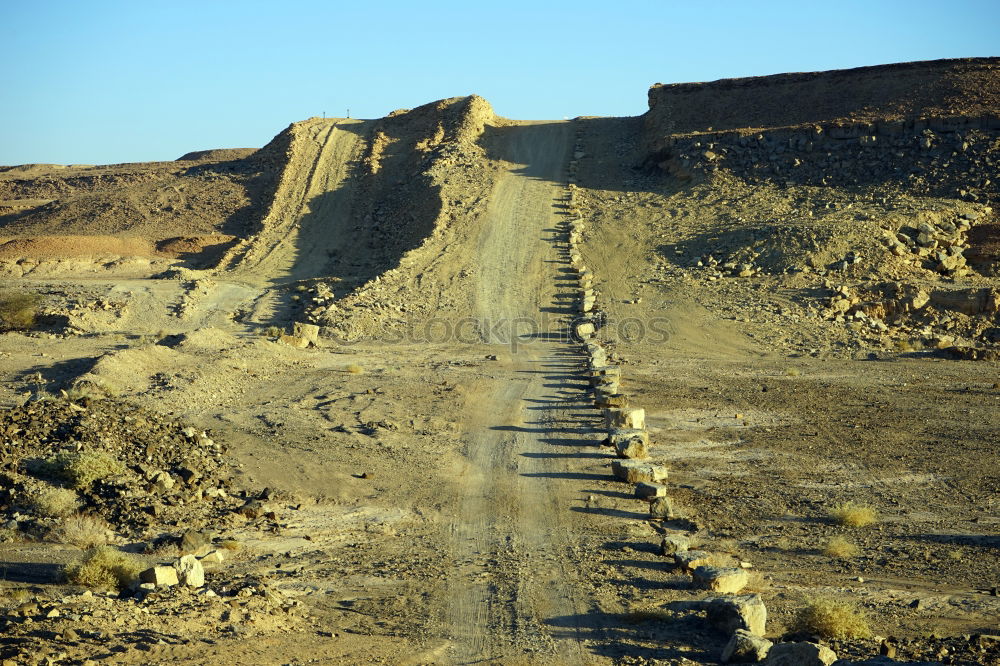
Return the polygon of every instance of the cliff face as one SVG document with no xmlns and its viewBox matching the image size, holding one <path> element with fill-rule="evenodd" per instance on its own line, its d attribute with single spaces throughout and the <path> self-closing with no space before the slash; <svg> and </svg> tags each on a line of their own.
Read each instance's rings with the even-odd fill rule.
<svg viewBox="0 0 1000 666">
<path fill-rule="evenodd" d="M 1000 197 L 995 161 L 1000 147 L 1000 57 L 908 63 L 825 72 L 780 75 L 697 83 L 653 86 L 649 91 L 650 109 L 643 119 L 643 153 L 647 165 L 656 165 L 674 177 L 687 180 L 701 173 L 726 172 L 750 182 L 819 186 L 892 186 L 919 196 L 952 197 L 985 204 L 995 203 Z"/>
<path fill-rule="evenodd" d="M 1000 111 L 1000 58 L 971 58 L 894 64 L 852 69 L 731 79 L 702 83 L 656 84 L 649 89 L 649 111 L 644 115 L 646 143 L 650 150 L 662 148 L 666 136 L 693 132 L 790 127 L 812 124 L 837 124 L 844 125 L 900 121 L 909 119 L 996 116 Z"/>
</svg>

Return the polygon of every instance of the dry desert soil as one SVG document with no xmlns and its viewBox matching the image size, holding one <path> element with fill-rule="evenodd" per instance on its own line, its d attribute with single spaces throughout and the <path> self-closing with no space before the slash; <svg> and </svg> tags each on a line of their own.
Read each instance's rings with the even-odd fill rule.
<svg viewBox="0 0 1000 666">
<path fill-rule="evenodd" d="M 313 118 L 291 124 L 263 148 L 192 152 L 171 163 L 0 166 L 0 563 L 0 662 L 7 664 L 716 664 L 737 628 L 709 610 L 707 600 L 734 594 L 767 608 L 766 626 L 746 625 L 775 644 L 808 642 L 829 647 L 843 663 L 1000 664 L 1000 217 L 1000 58 L 977 58 L 651 87 L 646 115 L 529 122 L 500 118 L 480 96 L 451 98 L 372 120 Z M 118 580 L 86 580 L 78 566 L 101 544 L 122 561 Z M 811 624 L 802 610 L 826 604 L 857 613 Z M 178 563 L 182 585 L 157 584 L 163 568 L 138 581 L 136 571 Z M 844 505 L 871 524 L 845 524 L 834 516 Z"/>
</svg>

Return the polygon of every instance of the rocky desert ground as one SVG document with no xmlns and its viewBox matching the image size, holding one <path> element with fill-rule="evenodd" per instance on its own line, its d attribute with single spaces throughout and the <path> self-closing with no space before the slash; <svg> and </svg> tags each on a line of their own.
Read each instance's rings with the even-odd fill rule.
<svg viewBox="0 0 1000 666">
<path fill-rule="evenodd" d="M 293 123 L 261 149 L 198 150 L 172 162 L 94 166 L 32 164 L 0 168 L 0 437 L 0 662 L 6 664 L 706 664 L 758 661 L 774 664 L 1000 664 L 1000 218 L 1000 58 L 976 58 L 650 87 L 646 115 L 531 122 L 502 118 L 479 96 L 446 99 L 372 120 L 313 118 Z"/>
</svg>

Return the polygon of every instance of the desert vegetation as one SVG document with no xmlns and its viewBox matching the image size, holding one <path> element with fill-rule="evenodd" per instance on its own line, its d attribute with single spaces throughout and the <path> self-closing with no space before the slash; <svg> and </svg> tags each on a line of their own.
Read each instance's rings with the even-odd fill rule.
<svg viewBox="0 0 1000 666">
<path fill-rule="evenodd" d="M 23 331 L 32 329 L 36 324 L 42 299 L 39 294 L 23 291 L 8 291 L 0 293 L 0 330 L 12 330 Z"/>
<path fill-rule="evenodd" d="M 834 639 L 866 638 L 873 635 L 867 617 L 851 602 L 826 598 L 814 598 L 807 601 L 794 618 L 792 625 L 792 630 Z"/>
<path fill-rule="evenodd" d="M 111 590 L 122 590 L 135 581 L 143 566 L 136 556 L 110 546 L 99 546 L 92 549 L 78 561 L 66 567 L 65 574 L 67 581 L 73 584 L 96 589 Z"/>
<path fill-rule="evenodd" d="M 836 524 L 851 527 L 867 527 L 877 522 L 878 518 L 876 510 L 869 506 L 850 501 L 838 504 L 832 507 L 829 513 L 830 517 Z"/>
</svg>

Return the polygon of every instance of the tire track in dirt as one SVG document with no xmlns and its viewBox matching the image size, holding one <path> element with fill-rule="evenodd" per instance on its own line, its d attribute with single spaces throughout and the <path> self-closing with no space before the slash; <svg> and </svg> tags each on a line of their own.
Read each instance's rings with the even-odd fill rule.
<svg viewBox="0 0 1000 666">
<path fill-rule="evenodd" d="M 361 155 L 371 121 L 347 119 L 311 119 L 300 124 L 292 141 L 291 152 L 274 199 L 262 223 L 262 231 L 253 238 L 241 258 L 228 262 L 230 270 L 224 277 L 237 281 L 272 287 L 286 282 L 322 275 L 330 259 L 330 251 L 341 246 L 349 236 L 353 193 L 350 177 L 351 166 Z M 280 308 L 278 294 L 271 288 L 262 293 L 253 307 L 252 320 L 261 322 L 273 319 Z"/>
<path fill-rule="evenodd" d="M 579 358 L 563 338 L 565 326 L 555 284 L 557 257 L 554 207 L 572 138 L 570 123 L 541 123 L 502 128 L 493 138 L 493 151 L 512 165 L 493 191 L 480 238 L 477 303 L 486 341 L 496 344 L 509 341 L 518 331 L 498 323 L 521 320 L 523 339 L 510 349 L 510 372 L 495 380 L 484 379 L 471 387 L 468 395 L 466 449 L 468 468 L 463 480 L 461 505 L 452 527 L 453 551 L 458 566 L 448 588 L 448 613 L 456 663 L 584 663 L 586 659 L 576 624 L 587 610 L 576 574 L 577 564 L 573 557 L 574 525 L 570 506 L 578 491 L 578 481 L 568 470 L 573 445 L 582 445 L 586 430 L 571 411 L 582 406 L 582 385 L 572 382 Z"/>
<path fill-rule="evenodd" d="M 282 182 L 263 224 L 263 229 L 235 268 L 234 276 L 272 281 L 315 275 L 325 262 L 323 249 L 336 237 L 338 215 L 345 216 L 350 213 L 347 205 L 325 206 L 317 198 L 339 189 L 345 184 L 350 162 L 358 156 L 362 149 L 361 131 L 346 131 L 341 125 L 360 125 L 363 121 L 340 119 L 312 119 L 302 130 L 306 136 L 296 137 Z M 327 229 L 320 228 L 314 223 L 307 229 L 303 227 L 303 219 L 310 215 L 324 217 Z M 340 197 L 339 203 L 346 204 L 347 197 Z"/>
</svg>

